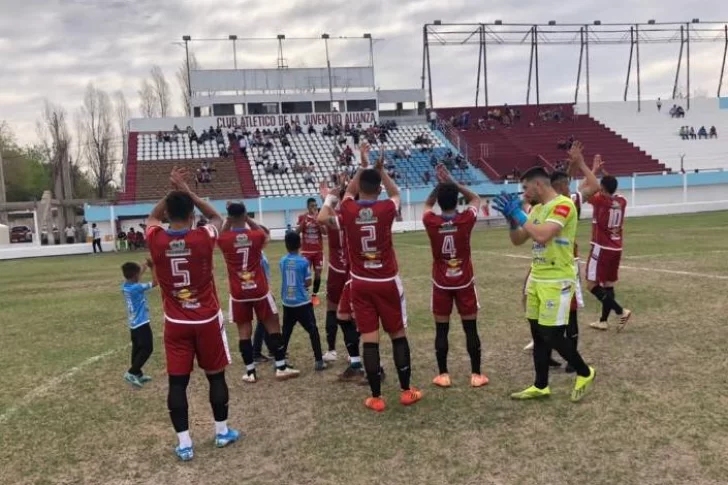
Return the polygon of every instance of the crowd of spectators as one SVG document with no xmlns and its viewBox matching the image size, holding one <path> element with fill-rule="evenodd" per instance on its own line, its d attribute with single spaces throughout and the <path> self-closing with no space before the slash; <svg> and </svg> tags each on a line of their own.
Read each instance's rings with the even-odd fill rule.
<svg viewBox="0 0 728 485">
<path fill-rule="evenodd" d="M 131 226 L 127 232 L 120 230 L 117 236 L 117 238 L 119 249 L 133 250 L 145 248 L 145 239 L 144 235 L 145 225 L 139 225 L 140 230 L 136 230 Z"/>
<path fill-rule="evenodd" d="M 207 160 L 202 160 L 200 167 L 196 171 L 195 178 L 196 186 L 199 184 L 210 184 L 212 181 L 212 173 L 217 171 Z"/>
<path fill-rule="evenodd" d="M 691 126 L 682 126 L 679 131 L 679 135 L 683 140 L 696 139 L 718 138 L 717 130 L 715 126 L 711 126 L 708 131 L 705 126 L 701 126 L 696 132 L 695 128 Z"/>
<path fill-rule="evenodd" d="M 677 105 L 672 105 L 674 106 L 670 109 L 669 113 L 672 118 L 684 118 L 685 116 L 685 111 L 682 107 Z M 658 108 L 658 112 L 660 109 L 662 108 Z"/>
</svg>

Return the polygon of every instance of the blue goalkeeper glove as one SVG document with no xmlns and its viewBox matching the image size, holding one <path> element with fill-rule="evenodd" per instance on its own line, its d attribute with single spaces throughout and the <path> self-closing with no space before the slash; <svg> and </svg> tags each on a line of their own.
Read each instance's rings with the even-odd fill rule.
<svg viewBox="0 0 728 485">
<path fill-rule="evenodd" d="M 502 213 L 511 225 L 512 229 L 522 226 L 526 222 L 528 218 L 526 214 L 522 209 L 520 199 L 517 193 L 509 194 L 503 192 L 494 199 L 494 209 Z"/>
</svg>

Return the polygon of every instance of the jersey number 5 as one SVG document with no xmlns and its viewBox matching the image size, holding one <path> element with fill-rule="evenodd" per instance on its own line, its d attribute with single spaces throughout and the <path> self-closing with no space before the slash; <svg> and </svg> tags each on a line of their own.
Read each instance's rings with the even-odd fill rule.
<svg viewBox="0 0 728 485">
<path fill-rule="evenodd" d="M 363 252 L 376 252 L 376 246 L 370 246 L 370 243 L 375 243 L 376 239 L 376 227 L 370 225 L 361 227 L 361 231 L 367 233 L 367 235 L 361 237 L 361 244 Z"/>
<path fill-rule="evenodd" d="M 172 258 L 170 261 L 172 270 L 172 274 L 174 278 L 180 278 L 183 280 L 174 282 L 174 287 L 176 288 L 190 286 L 190 274 L 188 270 L 182 269 L 181 265 L 186 265 L 188 262 L 186 258 Z"/>
</svg>

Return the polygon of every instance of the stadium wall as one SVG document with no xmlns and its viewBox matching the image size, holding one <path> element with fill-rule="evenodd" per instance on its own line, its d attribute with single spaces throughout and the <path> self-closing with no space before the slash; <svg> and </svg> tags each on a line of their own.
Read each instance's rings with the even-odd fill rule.
<svg viewBox="0 0 728 485">
<path fill-rule="evenodd" d="M 705 173 L 650 175 L 619 178 L 620 191 L 628 201 L 627 216 L 641 216 L 728 209 L 728 172 L 717 171 Z M 249 199 L 244 201 L 249 210 L 255 214 L 256 219 L 273 229 L 285 230 L 289 224 L 294 224 L 299 214 L 303 213 L 308 196 Z M 110 206 L 85 205 L 85 216 L 87 221 L 99 224 L 104 234 L 111 234 L 111 220 L 122 220 L 122 227 L 137 226 L 152 209 L 154 203 L 145 203 Z M 431 189 L 427 188 L 404 189 L 402 217 L 406 221 L 417 221 L 421 218 L 424 202 Z M 510 192 L 520 191 L 519 184 L 497 184 L 485 183 L 471 187 L 483 197 L 489 198 L 503 191 Z M 213 205 L 222 213 L 225 209 L 226 200 L 213 200 Z M 481 219 L 498 218 L 489 211 L 490 215 L 481 214 Z M 591 216 L 590 211 L 586 206 L 582 217 L 587 218 Z"/>
</svg>

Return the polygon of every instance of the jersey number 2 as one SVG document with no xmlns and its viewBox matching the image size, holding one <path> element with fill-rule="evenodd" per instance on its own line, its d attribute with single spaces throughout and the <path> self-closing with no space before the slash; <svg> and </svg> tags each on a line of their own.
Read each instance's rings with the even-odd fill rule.
<svg viewBox="0 0 728 485">
<path fill-rule="evenodd" d="M 367 235 L 361 237 L 362 252 L 376 252 L 376 246 L 370 246 L 370 243 L 374 243 L 376 240 L 376 227 L 370 225 L 361 227 L 361 231 L 367 233 Z"/>
</svg>

